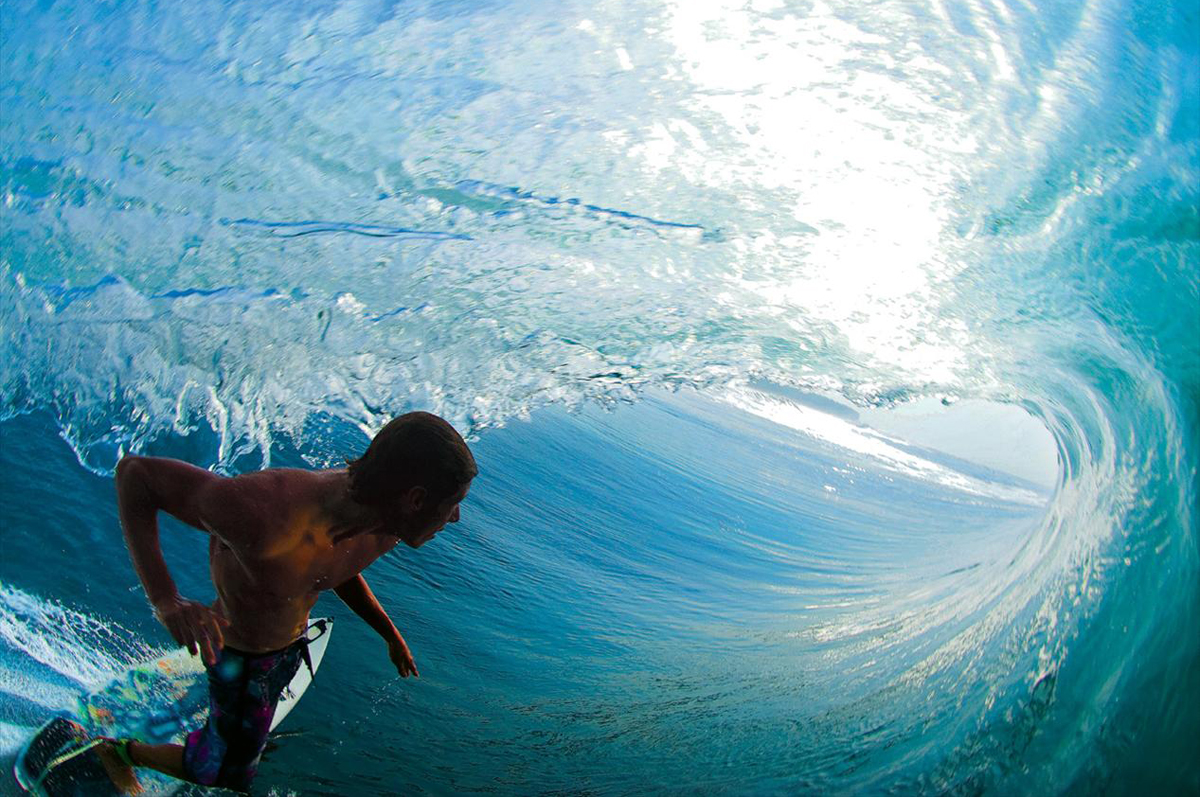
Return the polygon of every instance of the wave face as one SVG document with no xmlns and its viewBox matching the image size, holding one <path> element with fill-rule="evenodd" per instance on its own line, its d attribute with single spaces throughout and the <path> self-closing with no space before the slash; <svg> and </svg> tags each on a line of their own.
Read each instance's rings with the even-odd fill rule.
<svg viewBox="0 0 1200 797">
<path fill-rule="evenodd" d="M 25 672 L 31 644 L 94 649 L 38 630 L 49 609 L 22 589 L 69 600 L 102 617 L 140 605 L 126 588 L 65 589 L 36 567 L 74 560 L 32 542 L 82 524 L 118 570 L 122 554 L 91 514 L 112 497 L 102 478 L 125 451 L 177 455 L 230 473 L 272 464 L 334 465 L 392 415 L 415 407 L 440 412 L 477 441 L 485 468 L 462 542 L 417 563 L 382 563 L 381 593 L 428 606 L 413 633 L 428 632 L 446 678 L 412 693 L 362 687 L 323 707 L 365 706 L 347 731 L 369 760 L 340 748 L 325 787 L 334 792 L 539 790 L 756 792 L 1061 793 L 1200 790 L 1192 742 L 1200 736 L 1200 562 L 1195 515 L 1200 408 L 1200 14 L 1192 1 L 944 2 L 389 3 L 366 0 L 296 4 L 197 1 L 185 4 L 5 4 L 0 10 L 3 128 L 0 150 L 0 410 L 12 476 L 0 611 L 6 672 Z M 815 441 L 770 421 L 797 388 L 883 409 L 931 396 L 1020 406 L 1053 434 L 1061 469 L 1049 503 L 993 473 L 942 479 L 940 470 Z M 44 530 L 32 524 L 32 475 L 79 485 L 79 505 Z M 313 771 L 299 739 L 275 775 L 303 790 Z M 48 429 L 59 432 L 76 458 L 38 464 Z M 35 707 L 10 698 L 3 722 L 26 725 Z M 431 758 L 403 748 L 430 739 Z M 609 417 L 593 407 L 634 404 Z"/>
</svg>

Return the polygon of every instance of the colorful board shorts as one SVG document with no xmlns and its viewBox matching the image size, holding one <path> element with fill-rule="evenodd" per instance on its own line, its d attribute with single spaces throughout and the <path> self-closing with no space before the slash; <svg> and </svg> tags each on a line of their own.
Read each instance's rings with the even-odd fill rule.
<svg viewBox="0 0 1200 797">
<path fill-rule="evenodd" d="M 307 639 L 301 638 L 284 649 L 266 653 L 248 653 L 225 647 L 214 665 L 207 665 L 210 711 L 206 725 L 188 734 L 185 740 L 183 762 L 185 772 L 197 784 L 246 791 L 254 778 L 266 742 L 278 699 L 297 671 L 302 661 L 307 661 Z"/>
</svg>

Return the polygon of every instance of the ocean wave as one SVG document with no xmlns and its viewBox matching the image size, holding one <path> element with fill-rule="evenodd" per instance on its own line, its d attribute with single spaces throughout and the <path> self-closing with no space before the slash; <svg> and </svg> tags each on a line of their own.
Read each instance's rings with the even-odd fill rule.
<svg viewBox="0 0 1200 797">
<path fill-rule="evenodd" d="M 1053 436 L 1061 469 L 1043 519 L 1008 550 L 872 603 L 845 592 L 833 596 L 852 609 L 794 634 L 860 690 L 814 726 L 789 727 L 816 758 L 792 761 L 812 788 L 977 793 L 1125 791 L 1137 782 L 1195 788 L 1197 773 L 1177 740 L 1195 738 L 1198 552 L 1195 512 L 1200 351 L 1194 330 L 1200 292 L 1195 204 L 1200 158 L 1196 42 L 1178 36 L 1196 21 L 1191 6 L 1096 0 L 1082 6 L 777 4 L 700 8 L 677 2 L 621 14 L 568 3 L 548 22 L 538 10 L 495 4 L 457 16 L 421 4 L 383 15 L 350 0 L 309 18 L 283 10 L 270 24 L 238 2 L 154 11 L 155 25 L 124 8 L 103 26 L 88 7 L 3 12 L 6 26 L 0 287 L 0 417 L 48 411 L 86 468 L 106 474 L 125 451 L 175 453 L 228 472 L 270 464 L 286 448 L 313 464 L 335 463 L 396 412 L 436 410 L 474 439 L 543 408 L 635 403 L 663 391 L 697 388 L 816 436 L 887 470 L 991 501 L 1036 507 L 1046 498 L 1026 486 L 959 472 L 845 420 L 813 417 L 755 389 L 764 383 L 836 397 L 848 407 L 885 409 L 928 397 L 998 402 L 1031 413 Z M 798 782 L 773 769 L 751 784 L 784 791 Z M 749 532 L 743 536 L 760 555 L 784 549 Z M 759 672 L 765 694 L 792 688 Z M 42 661 L 18 633 L 9 644 Z M 66 48 L 63 30 L 90 31 Z"/>
</svg>

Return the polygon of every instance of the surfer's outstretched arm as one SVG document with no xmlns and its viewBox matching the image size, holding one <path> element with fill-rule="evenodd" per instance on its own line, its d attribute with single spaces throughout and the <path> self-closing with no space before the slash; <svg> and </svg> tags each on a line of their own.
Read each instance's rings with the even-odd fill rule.
<svg viewBox="0 0 1200 797">
<path fill-rule="evenodd" d="M 411 674 L 419 677 L 413 658 L 402 636 L 380 604 L 361 573 L 333 590 L 336 595 L 387 642 L 391 660 L 403 678 Z"/>
</svg>

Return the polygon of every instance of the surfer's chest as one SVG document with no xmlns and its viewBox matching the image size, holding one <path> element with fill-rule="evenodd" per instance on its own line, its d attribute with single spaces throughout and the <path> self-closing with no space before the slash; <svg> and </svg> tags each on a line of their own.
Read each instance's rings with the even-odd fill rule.
<svg viewBox="0 0 1200 797">
<path fill-rule="evenodd" d="M 383 552 L 375 538 L 351 539 L 334 544 L 317 535 L 308 535 L 287 549 L 254 556 L 239 556 L 218 541 L 210 549 L 210 564 L 214 585 L 222 592 L 235 591 L 244 599 L 257 595 L 263 600 L 296 598 L 339 586 L 357 575 Z"/>
</svg>

